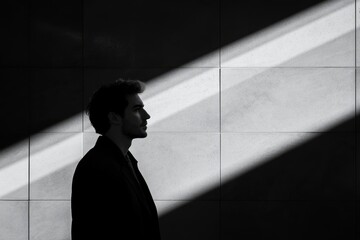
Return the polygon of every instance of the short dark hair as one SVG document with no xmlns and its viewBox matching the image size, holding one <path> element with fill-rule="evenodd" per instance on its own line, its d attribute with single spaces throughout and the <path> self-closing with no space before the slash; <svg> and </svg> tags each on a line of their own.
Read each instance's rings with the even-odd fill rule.
<svg viewBox="0 0 360 240">
<path fill-rule="evenodd" d="M 104 135 L 110 127 L 108 116 L 108 112 L 114 112 L 119 114 L 122 116 L 124 115 L 124 111 L 128 104 L 126 97 L 128 95 L 142 93 L 145 89 L 145 84 L 137 80 L 129 80 L 119 79 L 115 81 L 115 82 L 101 86 L 92 96 L 88 105 L 87 104 L 86 113 L 89 117 L 91 123 L 95 129 L 97 133 Z"/>
</svg>

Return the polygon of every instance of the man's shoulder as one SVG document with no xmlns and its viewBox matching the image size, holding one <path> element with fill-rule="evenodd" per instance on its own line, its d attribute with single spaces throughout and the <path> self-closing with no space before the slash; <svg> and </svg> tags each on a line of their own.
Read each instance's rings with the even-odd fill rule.
<svg viewBox="0 0 360 240">
<path fill-rule="evenodd" d="M 85 165 L 84 164 L 88 165 L 89 164 L 94 164 L 91 162 L 97 162 L 95 161 L 100 155 L 101 157 L 101 153 L 97 150 L 94 148 L 93 148 L 89 150 L 83 157 L 80 161 L 79 164 Z"/>
<path fill-rule="evenodd" d="M 114 167 L 118 167 L 120 166 L 115 166 L 117 161 L 116 157 L 105 149 L 101 148 L 95 146 L 87 152 L 84 156 L 79 162 L 76 168 L 76 172 L 83 171 L 94 171 L 98 172 L 104 170 L 113 169 Z"/>
<path fill-rule="evenodd" d="M 98 148 L 94 147 L 88 151 L 79 162 L 78 165 L 78 167 L 85 167 L 85 166 L 89 167 L 98 165 L 103 163 L 103 161 L 101 161 L 101 159 L 106 158 L 108 158 L 107 153 Z"/>
</svg>

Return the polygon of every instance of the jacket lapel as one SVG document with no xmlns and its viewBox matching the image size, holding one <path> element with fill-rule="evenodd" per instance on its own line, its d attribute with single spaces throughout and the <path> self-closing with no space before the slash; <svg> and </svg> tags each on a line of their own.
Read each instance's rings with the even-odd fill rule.
<svg viewBox="0 0 360 240">
<path fill-rule="evenodd" d="M 125 157 L 117 146 L 111 140 L 104 136 L 100 136 L 97 141 L 96 146 L 107 149 L 105 150 L 110 152 L 116 162 L 121 165 L 121 170 L 124 176 L 126 181 L 131 189 L 135 194 L 138 201 L 145 209 L 149 215 L 153 214 L 152 208 L 150 207 L 153 202 L 150 203 L 148 197 L 152 198 L 145 182 L 137 166 L 137 161 L 129 151 L 128 154 L 131 161 L 137 177 L 139 181 L 139 184 L 137 181 L 126 161 Z"/>
<path fill-rule="evenodd" d="M 148 210 L 151 215 L 156 214 L 157 217 L 157 212 L 156 207 L 152 198 L 151 193 L 141 173 L 138 168 L 137 164 L 138 162 L 133 156 L 129 150 L 128 154 L 130 159 L 131 159 L 134 169 L 136 175 L 139 181 L 141 191 L 143 195 L 146 202 L 145 204 Z"/>
</svg>

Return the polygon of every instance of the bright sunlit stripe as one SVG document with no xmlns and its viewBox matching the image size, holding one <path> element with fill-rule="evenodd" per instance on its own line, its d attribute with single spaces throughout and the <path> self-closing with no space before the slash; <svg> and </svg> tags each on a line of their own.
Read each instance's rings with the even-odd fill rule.
<svg viewBox="0 0 360 240">
<path fill-rule="evenodd" d="M 74 133 L 68 137 L 63 140 L 52 145 L 48 146 L 42 150 L 31 154 L 31 173 L 30 176 L 31 182 L 34 182 L 48 175 L 48 173 L 52 173 L 69 165 L 77 161 L 79 161 L 82 156 L 82 141 L 83 133 Z M 45 136 L 41 138 L 46 138 Z"/>
<path fill-rule="evenodd" d="M 24 169 L 27 169 L 28 163 L 28 158 L 26 157 L 27 158 L 22 158 L 18 160 L 14 163 L 8 166 L 1 168 L 0 173 L 0 197 L 3 197 L 10 193 L 19 189 L 22 187 L 27 185 L 27 176 L 26 174 L 24 179 Z"/>
<path fill-rule="evenodd" d="M 78 134 L 73 134 L 69 137 L 52 145 L 46 146 L 41 150 L 31 155 L 31 169 L 36 169 L 35 171 L 31 171 L 30 177 L 32 183 L 71 164 L 80 160 L 82 153 L 82 145 L 78 143 L 82 140 L 82 133 L 76 133 Z M 2 168 L 0 171 L 0 197 L 2 197 L 26 185 L 27 185 L 27 178 L 17 173 L 24 173 L 24 169 L 27 169 L 28 165 L 28 158 L 24 157 L 12 164 Z"/>
<path fill-rule="evenodd" d="M 212 69 L 204 72 L 178 84 L 162 92 L 160 92 L 154 96 L 149 98 L 144 97 L 144 102 L 148 111 L 152 113 L 151 120 L 148 121 L 150 126 L 178 112 L 194 105 L 200 101 L 207 98 L 212 96 L 218 92 L 219 86 L 219 82 L 213 80 L 218 78 L 218 69 Z M 151 89 L 151 83 L 149 83 L 148 88 Z"/>
<path fill-rule="evenodd" d="M 257 66 L 277 66 L 297 56 L 329 42 L 349 32 L 354 31 L 354 12 L 355 4 L 350 4 L 330 14 L 294 30 L 245 53 L 228 60 L 221 65 L 225 67 L 244 67 L 248 66 L 252 67 Z M 233 46 L 228 46 L 229 50 L 225 49 L 225 51 L 232 51 Z"/>
</svg>

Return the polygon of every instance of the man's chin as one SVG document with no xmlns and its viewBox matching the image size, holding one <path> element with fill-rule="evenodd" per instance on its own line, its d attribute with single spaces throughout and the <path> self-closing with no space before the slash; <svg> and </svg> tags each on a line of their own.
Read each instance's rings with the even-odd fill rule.
<svg viewBox="0 0 360 240">
<path fill-rule="evenodd" d="M 147 136 L 147 132 L 143 132 L 140 134 L 135 135 L 137 136 L 133 136 L 133 138 L 146 138 Z"/>
</svg>

